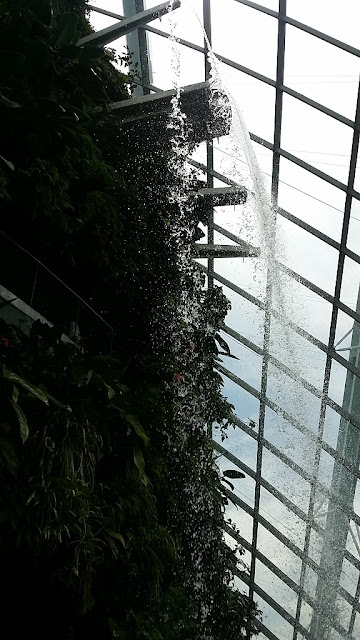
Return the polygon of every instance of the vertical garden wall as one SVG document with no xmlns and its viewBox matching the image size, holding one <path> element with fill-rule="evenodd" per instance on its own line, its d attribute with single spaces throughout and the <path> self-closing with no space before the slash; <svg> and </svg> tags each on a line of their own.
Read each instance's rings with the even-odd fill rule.
<svg viewBox="0 0 360 640">
<path fill-rule="evenodd" d="M 191 257 L 202 213 L 184 193 L 181 177 L 173 173 L 173 152 L 166 121 L 126 128 L 108 108 L 109 102 L 128 98 L 132 80 L 113 66 L 110 54 L 92 46 L 76 47 L 79 37 L 90 31 L 83 1 L 0 0 L 0 187 L 1 231 L 41 261 L 95 309 L 115 329 L 112 355 L 100 348 L 96 333 L 85 321 L 79 327 L 81 335 L 70 343 L 61 338 L 68 328 L 55 322 L 53 328 L 36 321 L 29 335 L 1 320 L 0 336 L 0 561 L 6 592 L 2 624 L 10 629 L 9 637 L 82 638 L 234 640 L 256 632 L 254 605 L 231 586 L 237 555 L 223 541 L 225 499 L 207 428 L 227 424 L 231 407 L 221 395 L 221 377 L 214 371 L 219 331 L 229 304 L 218 287 L 205 291 L 203 279 Z M 6 265 L 0 257 L 2 286 L 20 267 L 7 251 Z M 188 177 L 187 186 L 196 188 L 197 176 Z M 168 195 L 183 189 L 181 200 Z"/>
</svg>

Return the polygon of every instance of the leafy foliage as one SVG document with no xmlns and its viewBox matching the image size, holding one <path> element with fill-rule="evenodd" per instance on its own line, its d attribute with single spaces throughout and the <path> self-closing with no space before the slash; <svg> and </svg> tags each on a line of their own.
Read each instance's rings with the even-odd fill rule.
<svg viewBox="0 0 360 640">
<path fill-rule="evenodd" d="M 222 538 L 225 500 L 207 428 L 215 422 L 221 425 L 230 421 L 231 407 L 221 393 L 222 379 L 213 369 L 219 345 L 226 357 L 231 354 L 219 331 L 230 304 L 218 287 L 205 291 L 204 278 L 191 260 L 191 247 L 204 214 L 189 199 L 184 207 L 168 196 L 181 179 L 171 170 L 171 148 L 165 122 L 153 125 L 125 127 L 107 108 L 108 102 L 128 97 L 128 79 L 113 67 L 112 55 L 91 47 L 75 47 L 78 38 L 89 31 L 83 0 L 0 0 L 2 20 L 0 46 L 0 191 L 4 230 L 41 259 L 99 310 L 116 331 L 113 356 L 99 355 L 95 338 L 90 339 L 84 325 L 79 345 L 61 340 L 62 329 L 34 323 L 29 337 L 14 327 L 2 325 L 0 345 L 0 558 L 8 591 L 5 609 L 9 619 L 16 614 L 19 600 L 23 605 L 23 633 L 36 629 L 36 638 L 107 638 L 161 640 L 234 640 L 256 631 L 255 605 L 231 586 L 236 557 Z M 195 174 L 189 180 L 196 187 Z"/>
</svg>

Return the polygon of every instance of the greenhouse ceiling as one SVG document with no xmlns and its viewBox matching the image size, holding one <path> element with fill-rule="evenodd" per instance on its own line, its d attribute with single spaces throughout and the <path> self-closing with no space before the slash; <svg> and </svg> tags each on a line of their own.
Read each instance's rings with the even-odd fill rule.
<svg viewBox="0 0 360 640">
<path fill-rule="evenodd" d="M 108 45 L 122 55 L 128 45 L 138 72 L 134 97 L 154 101 L 156 93 L 201 83 L 211 77 L 214 60 L 207 56 L 208 43 L 217 58 L 217 74 L 242 115 L 249 131 L 255 158 L 254 162 L 239 141 L 240 118 L 229 134 L 200 143 L 188 162 L 198 168 L 207 190 L 239 187 L 250 195 L 245 203 L 212 202 L 199 261 L 206 273 L 208 286 L 221 285 L 233 305 L 223 330 L 235 358 L 223 357 L 219 367 L 226 395 L 234 407 L 236 427 L 223 443 L 215 427 L 213 436 L 221 467 L 226 462 L 246 475 L 229 490 L 228 514 L 241 532 L 236 537 L 231 528 L 226 534 L 230 546 L 240 542 L 245 550 L 235 581 L 240 590 L 248 590 L 263 612 L 260 637 L 278 640 L 360 638 L 360 381 L 359 353 L 360 347 L 360 167 L 359 152 L 360 113 L 359 82 L 360 61 L 359 36 L 360 5 L 354 0 L 341 4 L 332 0 L 268 0 L 261 5 L 249 0 L 186 0 L 162 3 L 142 0 L 93 0 L 89 5 L 91 22 L 98 33 L 89 37 L 99 46 Z M 270 228 L 263 228 L 256 193 L 256 175 L 267 194 L 276 227 L 276 239 L 269 243 Z M 212 246 L 230 246 L 227 258 Z M 242 250 L 250 245 L 254 252 Z"/>
</svg>

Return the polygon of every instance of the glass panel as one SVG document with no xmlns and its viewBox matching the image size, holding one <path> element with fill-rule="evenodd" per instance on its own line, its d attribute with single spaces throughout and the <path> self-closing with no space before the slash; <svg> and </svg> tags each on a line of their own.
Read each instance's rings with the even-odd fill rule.
<svg viewBox="0 0 360 640">
<path fill-rule="evenodd" d="M 338 258 L 338 252 L 328 245 L 291 222 L 283 218 L 279 218 L 277 223 L 281 226 L 282 234 L 285 239 L 287 247 L 287 256 L 284 263 L 293 270 L 303 276 L 311 282 L 332 295 L 334 292 Z"/>
<path fill-rule="evenodd" d="M 275 11 L 278 11 L 279 7 L 279 0 L 260 0 L 259 4 L 260 4 L 265 7 L 266 7 Z"/>
<path fill-rule="evenodd" d="M 340 578 L 340 585 L 353 597 L 355 597 L 358 582 L 359 578 L 359 571 L 344 557 L 342 568 L 342 572 Z"/>
<path fill-rule="evenodd" d="M 351 250 L 357 254 L 359 253 L 360 241 L 360 201 L 353 199 L 351 207 L 351 212 L 349 228 L 347 240 L 347 247 Z M 360 189 L 360 170 L 359 173 L 359 185 L 355 188 Z"/>
<path fill-rule="evenodd" d="M 349 626 L 352 610 L 352 609 L 348 602 L 344 600 L 341 596 L 337 596 L 335 604 L 335 609 L 334 622 L 341 626 L 343 628 L 347 630 Z"/>
<path fill-rule="evenodd" d="M 292 311 L 293 319 L 310 334 L 326 344 L 328 340 L 330 324 L 332 312 L 332 305 L 322 297 L 295 279 L 285 274 L 283 276 L 283 285 L 288 293 L 288 295 L 292 302 Z M 300 357 L 306 357 L 306 354 L 301 354 Z"/>
<path fill-rule="evenodd" d="M 304 589 L 308 595 L 310 595 L 313 599 L 315 596 L 315 594 L 317 582 L 317 575 L 308 565 L 306 568 L 305 574 Z"/>
<path fill-rule="evenodd" d="M 347 551 L 349 551 L 351 555 L 358 560 L 359 558 L 358 544 L 355 533 L 354 532 L 354 527 L 352 523 L 351 525 L 351 532 L 349 527 L 349 530 L 347 538 L 346 547 Z"/>
<path fill-rule="evenodd" d="M 357 481 L 354 499 L 354 510 L 357 515 L 360 515 L 360 480 L 358 479 Z M 359 549 L 360 547 L 360 535 L 359 537 Z M 360 557 L 360 549 L 359 551 L 359 559 Z M 359 536 L 359 531 L 358 534 Z"/>
<path fill-rule="evenodd" d="M 263 336 L 263 331 L 264 313 L 261 309 L 227 287 L 225 285 L 223 288 L 225 294 L 231 303 L 231 309 L 228 313 L 226 319 L 226 324 L 242 335 L 249 338 L 253 342 L 259 346 L 262 346 Z"/>
<path fill-rule="evenodd" d="M 360 637 L 360 613 L 357 613 L 356 615 L 354 628 L 353 631 L 353 637 Z"/>
<path fill-rule="evenodd" d="M 245 422 L 246 422 L 250 419 L 256 422 L 258 421 L 259 409 L 259 402 L 256 398 L 233 382 L 232 380 L 223 377 L 225 381 L 224 390 L 224 394 L 232 405 L 234 405 L 236 415 Z"/>
<path fill-rule="evenodd" d="M 191 2 L 182 2 L 181 7 L 166 15 L 157 20 L 151 21 L 150 26 L 167 33 L 173 32 L 176 38 L 181 38 L 203 47 L 204 41 L 204 34 L 201 26 L 203 23 L 203 13 L 202 0 L 191 0 Z M 160 4 L 160 0 L 147 0 L 146 4 L 146 8 L 151 8 Z"/>
<path fill-rule="evenodd" d="M 265 438 L 278 449 L 306 471 L 310 472 L 313 465 L 315 450 L 315 443 L 293 426 L 286 420 L 267 407 L 266 408 L 265 433 Z"/>
<path fill-rule="evenodd" d="M 167 39 L 149 32 L 149 46 L 154 86 L 162 90 L 167 90 L 173 87 L 175 78 L 173 66 L 175 63 L 174 56 L 171 51 L 171 42 Z M 179 77 L 178 81 L 181 86 L 187 85 L 203 81 L 204 77 L 204 61 L 203 54 L 178 44 L 180 54 Z"/>
<path fill-rule="evenodd" d="M 341 238 L 343 215 L 345 203 L 345 193 L 321 179 L 284 158 L 280 159 L 279 206 L 283 208 L 321 232 L 339 242 Z M 297 151 L 295 155 L 312 164 L 314 155 L 304 154 Z"/>
<path fill-rule="evenodd" d="M 320 399 L 312 394 L 295 380 L 280 371 L 272 365 L 270 365 L 268 375 L 267 397 L 272 400 L 295 419 L 312 431 L 317 432 L 320 413 Z"/>
<path fill-rule="evenodd" d="M 241 536 L 251 543 L 252 539 L 253 525 L 253 518 L 247 513 L 243 510 L 229 502 L 226 508 L 226 519 L 230 518 L 231 520 L 236 526 L 240 532 Z M 243 496 L 240 497 L 248 504 L 251 502 L 251 498 L 247 499 Z"/>
<path fill-rule="evenodd" d="M 360 69 L 360 60 L 354 56 L 326 42 L 288 24 L 287 31 L 285 54 L 285 85 L 354 121 L 355 115 L 357 92 L 357 81 Z M 328 158 L 322 159 L 335 163 L 349 161 L 349 157 L 337 156 L 332 152 Z M 338 20 L 337 22 L 347 22 L 347 20 Z M 317 151 L 322 151 L 320 146 Z M 324 24 L 320 29 L 324 30 Z M 298 55 L 301 50 L 302 56 Z"/>
<path fill-rule="evenodd" d="M 313 609 L 307 603 L 303 602 L 301 606 L 300 619 L 300 624 L 307 629 L 309 628 L 313 614 Z M 300 636 L 301 639 L 304 636 Z"/>
<path fill-rule="evenodd" d="M 252 438 L 240 428 L 236 426 L 235 428 L 229 428 L 227 432 L 227 438 L 223 441 L 218 427 L 214 428 L 213 433 L 213 438 L 235 456 L 254 471 L 256 470 L 257 446 L 257 440 Z M 242 483 L 240 488 L 246 486 Z M 253 497 L 251 499 L 253 502 Z"/>
<path fill-rule="evenodd" d="M 333 362 L 331 371 L 329 391 L 328 395 L 331 398 L 341 406 L 343 402 L 344 390 L 346 378 L 348 372 L 346 368 L 339 363 Z"/>
<path fill-rule="evenodd" d="M 332 447 L 336 449 L 337 444 L 340 421 L 340 417 L 334 410 L 329 407 L 326 407 L 325 419 L 323 436 L 323 440 Z"/>
<path fill-rule="evenodd" d="M 288 95 L 284 94 L 283 99 L 283 116 L 281 145 L 284 150 L 303 149 L 309 152 L 321 151 L 325 154 L 338 154 L 350 156 L 352 140 L 352 130 L 345 125 Z M 325 155 L 321 161 L 313 159 L 308 163 L 346 185 L 348 176 L 348 170 L 347 166 L 327 163 Z"/>
<path fill-rule="evenodd" d="M 332 477 L 334 465 L 334 458 L 324 450 L 321 453 L 319 467 L 318 478 L 319 482 L 325 485 L 328 489 L 331 485 Z"/>
<path fill-rule="evenodd" d="M 317 532 L 313 529 L 311 529 L 310 538 L 309 553 L 309 557 L 313 560 L 319 565 L 320 563 L 322 549 L 323 543 L 323 537 Z"/>
<path fill-rule="evenodd" d="M 354 261 L 350 258 L 346 256 L 345 259 L 343 275 L 340 298 L 342 302 L 355 311 L 356 309 L 356 305 L 359 292 L 360 276 L 360 264 Z"/>
<path fill-rule="evenodd" d="M 260 389 L 261 370 L 262 358 L 251 350 L 244 346 L 227 334 L 223 333 L 222 336 L 229 346 L 231 353 L 236 359 L 220 355 L 223 365 L 234 374 L 240 377 L 256 389 Z"/>
<path fill-rule="evenodd" d="M 269 16 L 232 0 L 224 0 L 212 3 L 212 39 L 214 52 L 220 54 L 269 77 L 274 77 L 276 69 L 277 33 L 277 20 Z M 258 46 L 260 41 L 262 46 Z"/>
<path fill-rule="evenodd" d="M 277 337 L 286 335 L 286 333 L 279 324 L 273 317 L 271 323 L 271 330 L 270 353 L 279 360 L 285 362 L 285 364 L 291 364 L 288 360 L 290 353 L 301 354 L 296 361 L 296 371 L 298 375 L 306 379 L 316 387 L 321 390 L 323 385 L 323 379 L 326 357 L 324 352 L 307 340 L 293 331 L 289 332 L 292 351 L 286 352 L 287 342 L 283 339 L 280 343 Z"/>
<path fill-rule="evenodd" d="M 225 488 L 231 490 L 236 495 L 237 495 L 252 507 L 254 502 L 255 481 L 247 476 L 246 478 L 236 479 L 229 480 L 234 487 L 232 490 L 225 482 Z M 226 470 L 234 470 L 239 471 L 239 467 L 231 462 L 225 456 L 221 455 L 217 459 L 217 465 L 222 473 Z M 232 446 L 228 439 L 224 444 L 229 451 L 232 452 Z"/>
<path fill-rule="evenodd" d="M 294 471 L 270 452 L 264 449 L 263 456 L 263 462 L 262 477 L 266 480 L 294 504 L 307 513 L 310 494 L 310 485 Z"/>
<path fill-rule="evenodd" d="M 349 359 L 349 348 L 351 345 L 351 338 L 354 321 L 350 316 L 339 310 L 338 312 L 336 330 L 335 341 L 335 345 L 336 351 L 338 351 L 340 356 L 347 360 Z M 342 349 L 346 349 L 343 352 Z"/>
<path fill-rule="evenodd" d="M 321 530 L 325 530 L 326 525 L 327 513 L 329 506 L 329 501 L 325 492 L 321 489 L 323 489 L 319 483 L 316 487 L 314 499 L 314 503 L 313 518 L 315 523 L 319 526 Z"/>
<path fill-rule="evenodd" d="M 262 620 L 265 626 L 280 640 L 289 640 L 293 635 L 293 630 L 290 624 L 278 613 L 269 605 L 261 598 L 256 594 L 254 598 L 258 604 L 259 608 L 263 613 Z"/>
<path fill-rule="evenodd" d="M 287 0 L 287 14 L 296 19 L 336 38 L 357 47 L 359 46 L 359 35 L 357 27 L 360 21 L 360 7 L 357 0 L 346 0 L 346 4 L 340 7 L 337 0 L 305 0 Z M 340 11 L 343 7 L 347 15 L 343 15 L 343 20 Z"/>
<path fill-rule="evenodd" d="M 102 29 L 106 28 L 118 22 L 118 19 L 111 17 L 105 15 L 95 11 L 90 11 L 90 23 L 94 30 L 98 31 Z M 111 2 L 111 0 L 96 0 L 93 2 L 91 2 L 92 5 L 112 12 L 120 15 L 124 17 L 122 2 L 117 4 L 116 0 Z"/>
<path fill-rule="evenodd" d="M 281 605 L 290 615 L 295 616 L 296 612 L 296 600 L 297 600 L 295 592 L 291 589 L 267 567 L 262 562 L 257 559 L 256 561 L 255 580 L 256 584 L 262 588 L 266 593 L 271 594 L 271 597 L 281 604 Z"/>
<path fill-rule="evenodd" d="M 274 117 L 275 99 L 275 88 L 225 64 L 220 65 L 222 79 L 230 90 L 231 94 L 236 101 L 240 108 L 250 132 L 272 143 L 273 139 Z M 258 42 L 256 38 L 252 38 L 254 42 Z M 242 60 L 238 60 L 241 64 L 245 64 Z M 257 46 L 259 51 L 262 49 Z"/>
<path fill-rule="evenodd" d="M 292 542 L 300 548 L 303 546 L 306 526 L 305 522 L 297 516 L 269 492 L 263 487 L 261 487 L 260 502 L 260 514 Z"/>
<path fill-rule="evenodd" d="M 248 258 L 244 259 L 238 258 L 222 258 L 220 259 L 215 259 L 214 266 L 214 271 L 229 280 L 234 284 L 249 293 L 254 297 L 261 301 L 265 301 L 265 291 L 266 281 L 265 276 L 257 258 Z M 232 244 L 229 240 L 217 233 L 214 237 L 215 241 L 224 244 Z"/>
<path fill-rule="evenodd" d="M 360 152 L 358 151 L 357 161 L 356 172 L 355 177 L 354 188 L 356 191 L 360 192 Z"/>
<path fill-rule="evenodd" d="M 262 145 L 252 141 L 252 145 L 256 155 L 260 169 L 262 170 L 264 177 L 265 185 L 267 185 L 270 194 L 271 181 L 272 165 L 273 155 L 271 150 Z"/>
<path fill-rule="evenodd" d="M 226 533 L 225 532 L 224 537 L 226 542 L 231 549 L 236 550 L 236 554 L 238 559 L 238 565 L 239 571 L 243 572 L 248 576 L 250 572 L 251 558 L 251 553 L 243 547 L 239 548 L 239 544 L 233 537 Z M 240 580 L 240 587 L 241 591 L 243 591 L 245 584 Z"/>
<path fill-rule="evenodd" d="M 258 542 L 257 549 L 261 552 L 271 561 L 283 571 L 293 581 L 298 584 L 300 579 L 301 565 L 301 559 L 297 556 L 287 547 L 269 532 L 266 528 L 259 524 L 258 533 Z"/>
</svg>

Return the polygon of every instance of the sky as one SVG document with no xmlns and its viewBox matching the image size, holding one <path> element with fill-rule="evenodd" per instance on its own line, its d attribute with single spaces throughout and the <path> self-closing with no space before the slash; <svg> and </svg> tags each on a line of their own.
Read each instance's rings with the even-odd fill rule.
<svg viewBox="0 0 360 640">
<path fill-rule="evenodd" d="M 360 59 L 287 24 L 284 85 L 354 121 L 360 68 Z M 342 183 L 347 184 L 352 140 L 352 129 L 288 95 L 284 95 L 281 147 Z M 277 20 L 233 0 L 212 0 L 212 50 L 273 80 L 276 76 Z M 286 159 L 281 157 L 278 205 L 339 243 L 346 193 Z M 338 260 L 338 251 L 278 214 L 277 218 L 278 260 L 332 296 L 334 292 Z M 287 0 L 287 15 L 360 49 L 360 3 L 356 0 Z M 241 109 L 249 131 L 269 142 L 273 142 L 275 89 L 231 67 L 221 66 L 222 79 Z M 284 298 L 279 310 L 324 344 L 328 342 L 332 305 L 297 281 L 281 275 Z M 271 353 L 321 391 L 325 365 L 325 354 L 305 339 L 285 331 L 279 323 L 272 320 Z M 270 364 L 267 395 L 315 433 L 318 426 L 321 401 Z M 311 441 L 271 409 L 266 409 L 264 438 L 310 473 L 314 460 L 314 447 Z M 215 259 L 215 271 L 260 300 L 265 300 L 267 263 L 261 259 Z M 301 509 L 307 513 L 311 486 L 265 449 L 262 476 Z M 224 286 L 232 305 L 226 323 L 260 348 L 263 343 L 264 311 Z M 262 236 L 256 211 L 249 205 L 215 209 L 215 223 L 266 251 L 266 239 Z M 183 0 L 181 9 L 174 11 L 172 17 L 154 21 L 151 25 L 168 33 L 175 20 L 175 35 L 202 46 L 202 0 Z M 250 169 L 237 141 L 228 136 L 214 141 L 214 168 L 224 175 L 252 188 Z M 261 489 L 260 514 L 302 549 L 304 545 L 305 524 L 269 492 Z M 174 83 L 174 65 L 168 39 L 149 33 L 149 43 L 154 85 L 160 89 L 170 89 Z M 226 335 L 231 350 L 240 360 L 224 361 L 224 366 L 256 389 L 260 389 L 262 358 L 250 349 Z M 260 524 L 258 549 L 295 581 L 299 580 L 301 567 L 299 559 Z M 261 563 L 257 562 L 256 582 L 269 593 L 294 617 L 296 609 L 296 595 Z M 232 381 L 225 380 L 224 393 L 235 407 L 236 415 L 248 424 L 250 418 L 258 423 L 259 401 Z M 180 68 L 178 81 L 181 86 L 204 81 L 204 62 L 202 54 L 179 45 Z M 237 428 L 231 430 L 224 446 L 255 472 L 257 441 Z M 355 311 L 360 281 L 360 265 L 346 256 L 340 301 Z M 280 640 L 292 639 L 291 626 L 258 597 L 264 615 L 264 622 Z M 331 371 L 329 397 L 342 406 L 346 371 L 340 363 L 334 363 Z M 347 247 L 358 254 L 360 243 L 360 201 L 353 200 Z M 270 194 L 272 155 L 266 147 L 252 143 L 266 188 Z M 324 441 L 336 448 L 339 418 L 335 411 L 328 408 L 325 415 Z M 252 540 L 252 518 L 232 505 L 228 511 L 247 540 Z M 345 559 L 340 584 L 354 597 L 359 572 Z M 255 482 L 248 477 L 235 481 L 235 493 L 253 507 Z M 321 454 L 319 480 L 330 487 L 333 459 L 323 450 Z M 337 324 L 335 343 L 353 328 L 353 318 L 340 310 Z M 92 4 L 123 15 L 122 1 L 117 0 L 92 0 Z M 93 12 L 90 19 L 97 30 L 113 24 L 115 20 Z M 321 540 L 313 530 L 309 555 L 318 562 Z M 310 595 L 315 595 L 316 576 L 308 566 L 304 584 Z M 341 623 L 345 626 L 350 617 L 349 605 L 343 600 L 338 603 Z M 311 619 L 310 606 L 302 604 L 300 622 L 307 628 Z M 325 523 L 326 503 L 318 502 L 318 523 Z M 350 534 L 346 548 L 358 559 L 360 555 Z M 205 145 L 200 145 L 193 156 L 202 163 L 206 157 Z M 262 5 L 277 12 L 278 0 L 263 0 Z M 360 488 L 355 495 L 354 511 L 360 516 Z M 110 45 L 120 53 L 124 51 L 125 38 Z M 352 638 L 360 638 L 360 614 L 358 614 Z M 360 163 L 359 159 L 354 189 L 360 191 Z M 215 242 L 231 244 L 229 240 L 215 232 Z M 232 464 L 220 458 L 220 468 L 233 468 Z M 160 0 L 147 0 L 146 8 L 158 5 Z M 338 347 L 350 347 L 351 334 Z M 247 551 L 242 559 L 250 564 L 250 555 Z M 348 360 L 349 351 L 340 353 Z M 335 633 L 330 638 L 342 637 Z"/>
</svg>

